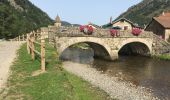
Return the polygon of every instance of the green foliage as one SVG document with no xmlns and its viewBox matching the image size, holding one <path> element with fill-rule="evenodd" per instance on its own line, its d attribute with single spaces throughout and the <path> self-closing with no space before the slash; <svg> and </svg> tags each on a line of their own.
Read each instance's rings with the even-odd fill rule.
<svg viewBox="0 0 170 100">
<path fill-rule="evenodd" d="M 122 18 L 126 18 L 130 20 L 135 23 L 136 23 L 142 27 L 144 27 L 144 25 L 146 25 L 151 21 L 152 17 L 158 16 L 159 15 L 164 11 L 169 11 L 170 9 L 170 0 L 143 0 L 142 2 L 136 5 L 129 8 L 128 11 L 120 15 L 117 19 L 124 17 Z"/>
<path fill-rule="evenodd" d="M 41 27 L 46 26 L 50 24 L 52 24 L 52 20 L 50 19 L 46 13 L 42 12 L 42 11 L 27 0 L 15 0 L 16 4 L 21 6 L 24 10 L 25 11 L 21 11 L 14 8 L 16 7 L 11 6 L 7 0 L 1 0 L 0 3 L 0 38 L 4 38 L 8 39 L 9 38 L 13 38 L 17 36 L 31 31 Z"/>
<path fill-rule="evenodd" d="M 38 58 L 34 61 L 31 60 L 31 55 L 27 54 L 26 47 L 25 43 L 21 48 L 18 53 L 19 55 L 17 59 L 11 69 L 11 74 L 8 81 L 8 86 L 9 90 L 5 94 L 0 92 L 0 99 L 5 100 L 106 100 L 110 99 L 106 93 L 102 91 L 97 88 L 92 87 L 90 84 L 76 76 L 69 73 L 64 70 L 63 71 L 62 65 L 58 58 L 58 54 L 56 53 L 56 49 L 55 49 L 48 44 L 46 44 L 46 56 L 47 72 L 41 74 L 37 76 L 32 76 L 32 73 L 40 69 L 40 62 Z"/>
<path fill-rule="evenodd" d="M 164 60 L 170 60 L 170 54 L 164 54 L 157 57 L 158 58 Z"/>
</svg>

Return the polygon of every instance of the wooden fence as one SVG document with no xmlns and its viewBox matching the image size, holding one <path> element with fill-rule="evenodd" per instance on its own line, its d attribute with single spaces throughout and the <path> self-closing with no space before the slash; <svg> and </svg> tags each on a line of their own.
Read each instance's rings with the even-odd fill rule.
<svg viewBox="0 0 170 100">
<path fill-rule="evenodd" d="M 41 71 L 43 71 L 44 73 L 45 69 L 45 40 L 41 34 L 40 43 L 36 41 L 37 39 L 36 40 L 36 35 L 33 33 L 30 34 L 27 34 L 27 48 L 28 54 L 31 54 L 33 62 L 35 59 L 35 55 L 38 55 L 41 59 Z M 35 46 L 40 46 L 40 51 L 36 50 Z"/>
<path fill-rule="evenodd" d="M 43 34 L 42 36 L 42 32 L 32 32 L 25 35 L 22 35 L 10 40 L 11 41 L 26 41 L 27 43 L 27 50 L 29 55 L 30 53 L 33 61 L 35 60 L 35 55 L 39 56 L 41 59 L 41 70 L 43 73 L 46 69 L 45 68 L 45 40 Z M 40 51 L 36 50 L 36 46 L 40 46 Z M 39 41 L 41 42 L 36 42 Z"/>
</svg>

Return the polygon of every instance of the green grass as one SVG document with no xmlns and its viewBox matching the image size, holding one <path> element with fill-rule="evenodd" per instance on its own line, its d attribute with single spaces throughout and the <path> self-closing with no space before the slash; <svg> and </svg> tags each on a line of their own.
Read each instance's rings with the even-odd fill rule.
<svg viewBox="0 0 170 100">
<path fill-rule="evenodd" d="M 86 49 L 90 48 L 88 44 L 84 43 L 79 43 L 72 46 L 74 48 Z"/>
<path fill-rule="evenodd" d="M 11 68 L 11 74 L 9 77 L 7 84 L 8 89 L 4 92 L 0 94 L 0 99 L 7 100 L 106 100 L 110 99 L 108 95 L 104 92 L 97 88 L 93 87 L 88 83 L 80 78 L 63 70 L 62 65 L 58 58 L 58 54 L 57 54 L 55 49 L 49 45 L 47 43 L 46 48 L 46 55 L 47 71 L 44 73 L 37 76 L 32 76 L 32 73 L 40 69 L 40 60 L 37 56 L 35 61 L 31 61 L 31 55 L 28 55 L 26 49 L 26 44 L 24 44 L 18 52 L 18 56 L 19 55 Z"/>
<path fill-rule="evenodd" d="M 165 54 L 158 56 L 159 59 L 166 60 L 170 60 L 170 54 Z"/>
</svg>

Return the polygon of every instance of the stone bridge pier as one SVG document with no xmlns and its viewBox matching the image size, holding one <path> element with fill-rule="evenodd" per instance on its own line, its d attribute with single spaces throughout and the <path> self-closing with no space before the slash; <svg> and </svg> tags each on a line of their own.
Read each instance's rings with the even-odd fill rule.
<svg viewBox="0 0 170 100">
<path fill-rule="evenodd" d="M 115 38 L 109 37 L 76 37 L 59 36 L 55 37 L 55 47 L 57 47 L 57 51 L 61 56 L 64 51 L 65 50 L 71 46 L 78 43 L 87 43 L 94 51 L 94 57 L 99 58 L 105 59 L 108 60 L 114 60 L 118 59 L 119 55 L 119 53 L 127 53 L 129 49 L 132 53 L 148 56 L 148 55 L 152 55 L 152 48 L 153 40 L 152 38 L 148 38 L 128 37 Z"/>
</svg>

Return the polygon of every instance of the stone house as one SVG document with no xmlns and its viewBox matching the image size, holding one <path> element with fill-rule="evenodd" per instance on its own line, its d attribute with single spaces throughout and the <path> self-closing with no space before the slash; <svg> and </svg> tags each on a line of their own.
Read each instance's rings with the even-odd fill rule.
<svg viewBox="0 0 170 100">
<path fill-rule="evenodd" d="M 111 28 L 123 30 L 131 30 L 135 27 L 136 28 L 142 28 L 140 27 L 137 25 L 136 25 L 132 22 L 125 18 L 121 18 L 121 19 L 115 21 L 111 21 L 110 19 L 110 23 L 106 25 L 107 27 L 105 28 Z"/>
<path fill-rule="evenodd" d="M 112 27 L 120 27 L 121 30 L 132 30 L 132 29 L 135 25 L 130 21 L 124 18 L 122 18 L 116 21 L 112 22 Z"/>
<path fill-rule="evenodd" d="M 167 40 L 170 38 L 170 13 L 169 12 L 165 13 L 163 12 L 160 16 L 156 17 L 153 17 L 151 22 L 146 26 L 145 31 L 150 31 L 157 35 L 161 38 Z"/>
</svg>

